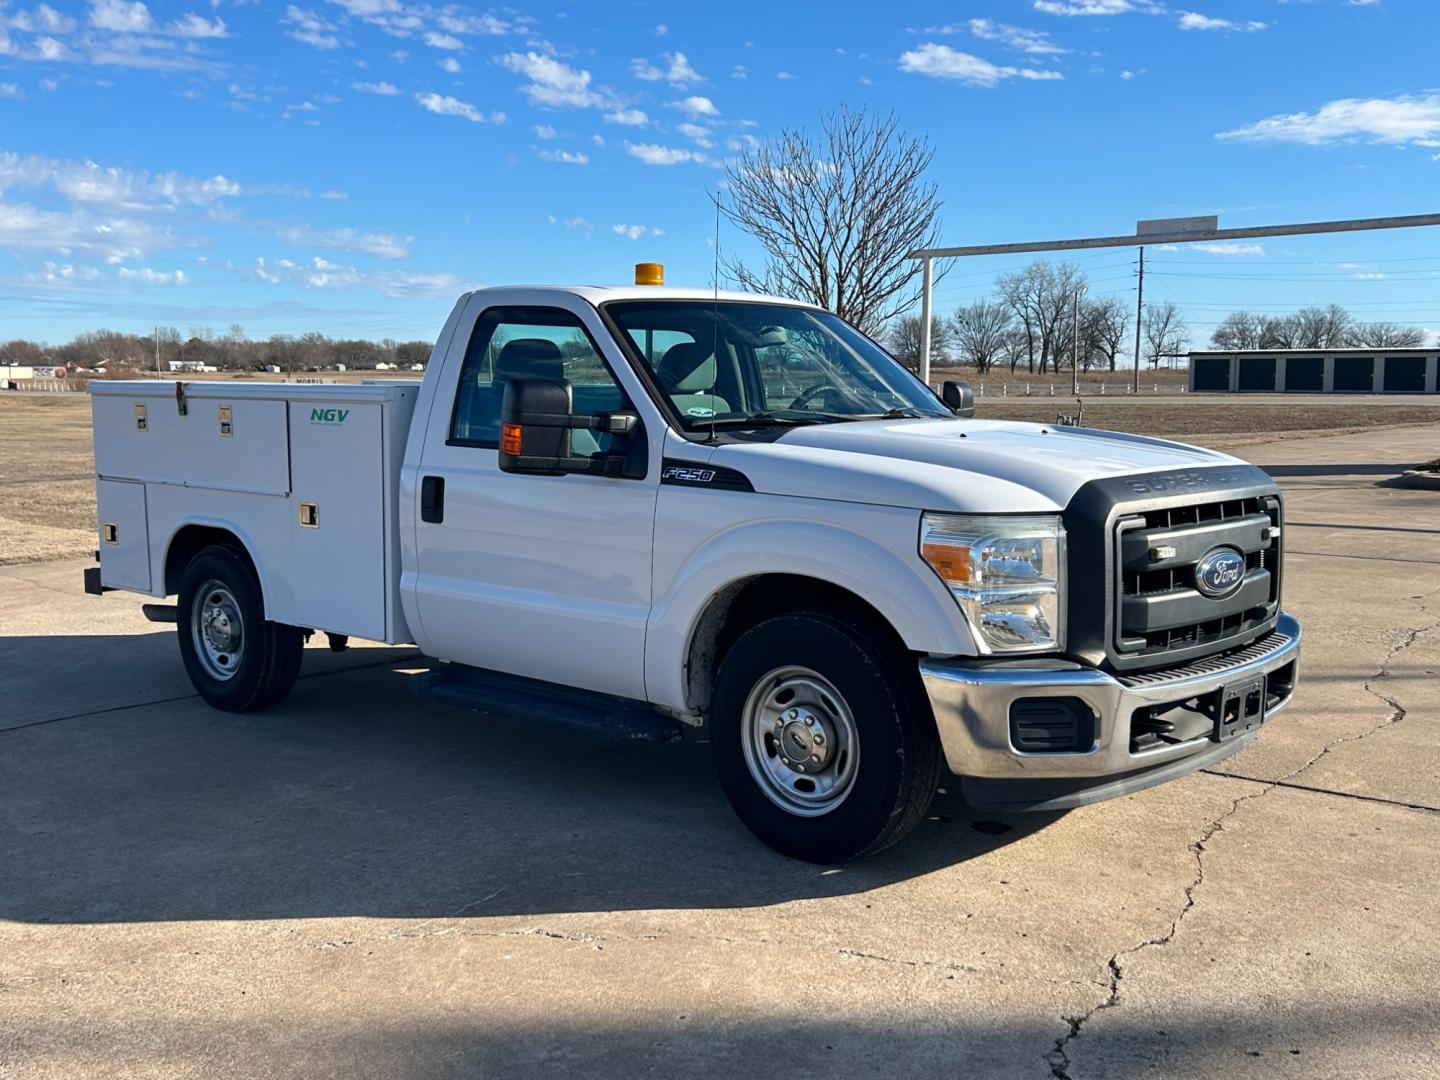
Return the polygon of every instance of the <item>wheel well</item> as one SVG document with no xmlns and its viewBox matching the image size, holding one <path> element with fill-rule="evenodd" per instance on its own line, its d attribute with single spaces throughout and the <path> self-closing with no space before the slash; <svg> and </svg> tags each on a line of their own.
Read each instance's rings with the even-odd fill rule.
<svg viewBox="0 0 1440 1080">
<path fill-rule="evenodd" d="M 900 651 L 907 651 L 904 642 L 885 617 L 873 605 L 849 590 L 824 580 L 789 574 L 764 574 L 730 584 L 712 597 L 697 623 L 686 657 L 686 706 L 700 715 L 708 712 L 716 674 L 729 648 L 749 629 L 770 618 L 787 613 L 818 611 L 844 614 L 876 630 Z"/>
<path fill-rule="evenodd" d="M 224 528 L 200 525 L 187 525 L 178 531 L 172 539 L 166 554 L 164 573 L 164 585 L 167 596 L 179 593 L 180 578 L 191 559 L 203 549 L 211 546 L 224 545 L 237 549 L 255 570 L 254 562 L 245 546 L 235 534 Z"/>
</svg>

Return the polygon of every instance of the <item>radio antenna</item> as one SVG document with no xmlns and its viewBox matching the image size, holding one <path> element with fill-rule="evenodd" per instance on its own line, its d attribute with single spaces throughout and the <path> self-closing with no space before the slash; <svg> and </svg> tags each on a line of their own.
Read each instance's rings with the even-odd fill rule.
<svg viewBox="0 0 1440 1080">
<path fill-rule="evenodd" d="M 712 196 L 715 206 L 715 227 L 713 243 L 714 253 L 712 276 L 712 295 L 713 299 L 712 326 L 712 361 L 713 367 L 712 384 L 710 390 L 710 417 L 711 421 L 709 441 L 712 445 L 716 439 L 716 391 L 719 368 L 718 345 L 719 300 L 720 240 L 721 205 L 718 193 Z"/>
</svg>

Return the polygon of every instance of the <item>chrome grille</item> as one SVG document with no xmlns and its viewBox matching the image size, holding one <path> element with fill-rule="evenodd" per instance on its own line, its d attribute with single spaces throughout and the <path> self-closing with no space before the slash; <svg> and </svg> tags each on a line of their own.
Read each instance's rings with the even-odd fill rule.
<svg viewBox="0 0 1440 1080">
<path fill-rule="evenodd" d="M 1162 662 L 1165 655 L 1202 647 L 1223 649 L 1264 628 L 1278 610 L 1281 558 L 1280 501 L 1271 494 L 1146 510 L 1122 517 L 1115 523 L 1114 544 L 1117 581 L 1114 647 L 1120 655 Z M 1196 563 L 1216 547 L 1232 548 L 1244 557 L 1245 569 L 1241 586 L 1228 596 L 1211 599 L 1196 588 Z"/>
</svg>

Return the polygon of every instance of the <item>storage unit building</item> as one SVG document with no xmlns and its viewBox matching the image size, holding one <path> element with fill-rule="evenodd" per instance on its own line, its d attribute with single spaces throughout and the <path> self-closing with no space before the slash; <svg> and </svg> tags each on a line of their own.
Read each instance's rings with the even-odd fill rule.
<svg viewBox="0 0 1440 1080">
<path fill-rule="evenodd" d="M 1440 349 L 1333 349 L 1329 350 L 1257 350 L 1226 352 L 1191 352 L 1189 360 L 1189 389 L 1193 392 L 1310 393 L 1440 393 Z"/>
</svg>

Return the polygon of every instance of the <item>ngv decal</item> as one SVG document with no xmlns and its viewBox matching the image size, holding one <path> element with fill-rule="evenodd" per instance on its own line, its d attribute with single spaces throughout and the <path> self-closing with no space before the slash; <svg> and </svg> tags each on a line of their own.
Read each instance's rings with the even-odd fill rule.
<svg viewBox="0 0 1440 1080">
<path fill-rule="evenodd" d="M 330 408 L 312 408 L 309 421 L 313 424 L 340 425 L 344 423 L 349 411 L 348 409 Z"/>
</svg>

